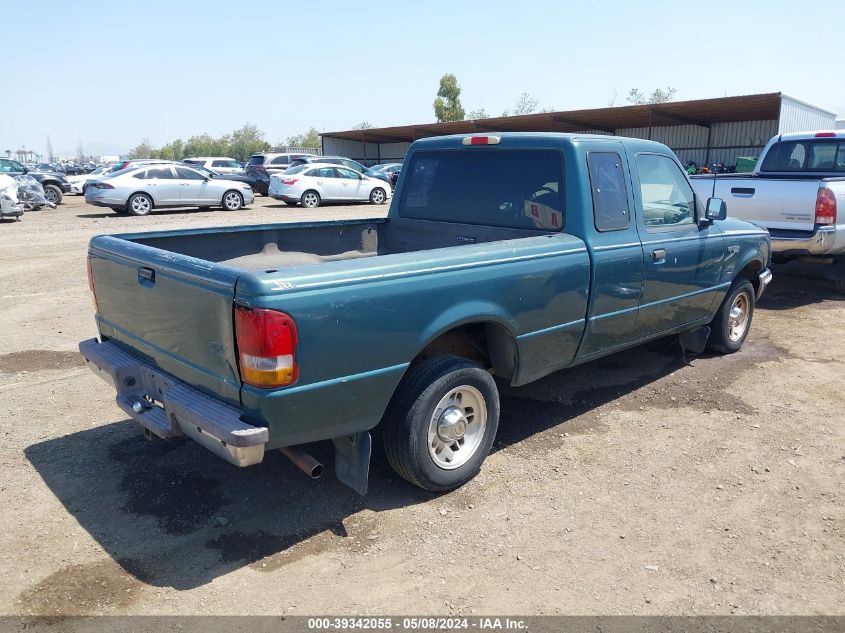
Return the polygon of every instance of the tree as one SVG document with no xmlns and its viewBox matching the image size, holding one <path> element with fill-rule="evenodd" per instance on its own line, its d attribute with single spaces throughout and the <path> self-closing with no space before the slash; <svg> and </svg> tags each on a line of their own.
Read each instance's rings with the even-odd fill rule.
<svg viewBox="0 0 845 633">
<path fill-rule="evenodd" d="M 373 124 L 370 123 L 366 121 L 357 124 L 352 128 L 358 130 L 363 130 L 370 129 L 374 127 Z"/>
<path fill-rule="evenodd" d="M 129 154 L 129 158 L 135 159 L 150 158 L 155 158 L 156 151 L 151 144 L 148 137 L 144 137 L 140 144 L 130 150 Z"/>
<path fill-rule="evenodd" d="M 628 102 L 634 105 L 655 104 L 668 102 L 672 100 L 677 90 L 672 87 L 668 87 L 665 91 L 659 88 L 653 90 L 651 94 L 647 96 L 642 93 L 638 88 L 632 88 L 629 92 L 627 98 Z"/>
<path fill-rule="evenodd" d="M 311 127 L 307 132 L 300 134 L 287 137 L 287 145 L 292 147 L 313 148 L 321 147 L 321 139 L 319 131 L 315 127 Z"/>
<path fill-rule="evenodd" d="M 55 160 L 53 149 L 49 135 L 46 138 L 46 144 L 48 157 L 50 163 L 54 162 Z"/>
<path fill-rule="evenodd" d="M 437 122 L 458 121 L 465 119 L 465 113 L 460 100 L 461 89 L 454 74 L 448 73 L 441 77 L 436 99 L 434 101 L 433 105 Z"/>
<path fill-rule="evenodd" d="M 467 117 L 471 120 L 480 120 L 490 118 L 490 116 L 483 107 L 472 111 L 468 113 Z"/>
<path fill-rule="evenodd" d="M 514 115 L 521 115 L 533 113 L 539 108 L 539 101 L 527 92 L 523 92 L 517 100 L 512 113 Z"/>
<path fill-rule="evenodd" d="M 83 163 L 85 160 L 85 156 L 83 146 L 81 142 L 82 141 L 79 141 L 76 153 L 77 154 L 76 158 L 79 163 Z"/>
<path fill-rule="evenodd" d="M 245 123 L 242 127 L 233 131 L 229 137 L 228 150 L 225 154 L 240 161 L 246 161 L 253 154 L 269 150 L 271 146 L 264 139 L 263 132 L 255 125 L 251 123 Z"/>
<path fill-rule="evenodd" d="M 229 142 L 229 137 L 226 136 L 216 139 L 206 133 L 189 137 L 184 148 L 184 155 L 187 157 L 210 156 L 224 156 L 228 150 Z"/>
</svg>

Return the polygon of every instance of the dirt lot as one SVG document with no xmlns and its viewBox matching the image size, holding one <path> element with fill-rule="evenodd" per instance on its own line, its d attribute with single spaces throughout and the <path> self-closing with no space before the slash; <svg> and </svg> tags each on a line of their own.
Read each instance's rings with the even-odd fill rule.
<svg viewBox="0 0 845 633">
<path fill-rule="evenodd" d="M 729 357 L 701 357 L 686 363 L 669 340 L 551 376 L 525 388 L 505 389 L 498 441 L 480 476 L 463 488 L 441 497 L 423 493 L 395 477 L 380 455 L 374 459 L 370 494 L 362 499 L 333 479 L 330 448 L 316 447 L 330 471 L 319 481 L 308 480 L 280 454 L 269 454 L 261 465 L 247 469 L 233 468 L 192 443 L 148 443 L 113 403 L 112 391 L 80 365 L 76 342 L 96 335 L 85 273 L 86 240 L 100 232 L 382 215 L 387 207 L 332 207 L 306 211 L 267 203 L 267 197 L 243 212 L 166 212 L 143 218 L 120 217 L 70 196 L 60 208 L 27 214 L 21 223 L 0 222 L 0 614 L 438 613 L 605 614 L 845 614 L 845 415 L 845 304 L 823 284 L 778 275 L 757 311 L 750 338 L 741 352 Z"/>
</svg>

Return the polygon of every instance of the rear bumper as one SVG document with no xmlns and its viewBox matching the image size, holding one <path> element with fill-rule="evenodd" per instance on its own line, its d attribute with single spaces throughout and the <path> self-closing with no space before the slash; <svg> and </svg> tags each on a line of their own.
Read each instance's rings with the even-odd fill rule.
<svg viewBox="0 0 845 633">
<path fill-rule="evenodd" d="M 845 242 L 843 238 L 835 225 L 818 227 L 811 232 L 803 231 L 785 231 L 770 229 L 772 248 L 773 253 L 798 256 L 815 255 L 833 255 L 840 254 L 845 248 Z"/>
<path fill-rule="evenodd" d="M 116 404 L 130 417 L 156 436 L 167 439 L 186 435 L 225 460 L 237 466 L 248 466 L 262 462 L 269 435 L 268 429 L 247 424 L 241 420 L 241 411 L 174 378 L 129 353 L 115 343 L 89 339 L 78 344 L 80 352 L 93 372 L 116 389 Z"/>
</svg>

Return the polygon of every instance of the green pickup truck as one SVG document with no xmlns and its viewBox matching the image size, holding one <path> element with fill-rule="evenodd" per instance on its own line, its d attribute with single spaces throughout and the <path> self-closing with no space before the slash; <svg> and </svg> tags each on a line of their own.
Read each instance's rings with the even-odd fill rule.
<svg viewBox="0 0 845 633">
<path fill-rule="evenodd" d="M 476 475 L 494 440 L 501 413 L 495 377 L 515 386 L 659 337 L 679 335 L 686 350 L 731 353 L 740 349 L 750 329 L 755 302 L 770 280 L 770 235 L 750 223 L 726 218 L 722 200 L 698 200 L 673 152 L 660 143 L 602 135 L 526 134 L 440 136 L 412 144 L 386 219 L 266 225 L 99 236 L 91 239 L 88 262 L 99 336 L 79 345 L 92 370 L 116 387 L 118 406 L 153 438 L 190 437 L 236 466 L 259 464 L 269 449 L 280 449 L 313 476 L 323 469 L 299 447 L 316 440 L 333 440 L 336 476 L 361 494 L 366 492 L 371 446 L 370 431 L 380 425 L 387 458 L 398 474 L 417 486 L 437 492 L 457 487 Z"/>
</svg>

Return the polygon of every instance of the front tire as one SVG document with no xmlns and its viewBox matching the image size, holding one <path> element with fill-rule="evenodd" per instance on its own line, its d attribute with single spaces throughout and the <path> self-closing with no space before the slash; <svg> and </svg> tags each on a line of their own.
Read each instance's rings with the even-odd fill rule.
<svg viewBox="0 0 845 633">
<path fill-rule="evenodd" d="M 418 487 L 435 492 L 445 491 L 459 487 L 475 476 L 491 448 L 497 431 L 500 410 L 498 393 L 493 377 L 478 364 L 465 358 L 453 356 L 442 356 L 421 361 L 411 367 L 394 394 L 383 419 L 385 452 L 389 462 L 397 474 Z"/>
<path fill-rule="evenodd" d="M 143 193 L 134 193 L 128 200 L 126 206 L 126 211 L 130 214 L 136 216 L 145 216 L 150 213 L 154 206 L 152 198 L 148 195 Z"/>
<path fill-rule="evenodd" d="M 387 199 L 386 192 L 381 188 L 377 187 L 372 190 L 370 196 L 370 203 L 379 205 L 384 203 Z"/>
<path fill-rule="evenodd" d="M 311 190 L 304 192 L 301 198 L 301 203 L 303 207 L 308 208 L 315 208 L 319 206 L 321 202 L 320 195 L 316 191 Z"/>
<path fill-rule="evenodd" d="M 55 185 L 48 184 L 43 187 L 44 191 L 45 198 L 51 203 L 58 206 L 61 202 L 63 197 L 61 189 Z"/>
<path fill-rule="evenodd" d="M 229 190 L 223 195 L 221 206 L 228 211 L 236 211 L 241 209 L 244 205 L 244 200 L 242 195 L 238 192 L 233 190 Z"/>
<path fill-rule="evenodd" d="M 710 325 L 711 331 L 707 346 L 711 351 L 721 354 L 730 354 L 739 350 L 747 337 L 751 327 L 755 302 L 755 292 L 753 286 L 749 280 L 743 278 L 735 281 Z"/>
</svg>

